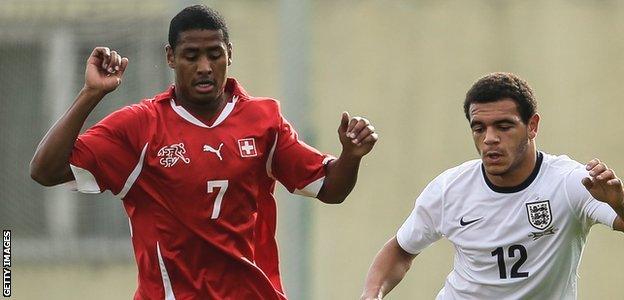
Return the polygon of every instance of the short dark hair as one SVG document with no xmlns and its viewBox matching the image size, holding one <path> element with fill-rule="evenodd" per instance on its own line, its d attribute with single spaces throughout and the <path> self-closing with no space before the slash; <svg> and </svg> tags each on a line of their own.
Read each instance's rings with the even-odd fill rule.
<svg viewBox="0 0 624 300">
<path fill-rule="evenodd" d="M 224 41 L 229 44 L 229 39 L 228 30 L 224 18 L 215 10 L 204 5 L 194 5 L 185 8 L 181 11 L 171 20 L 169 30 L 168 40 L 171 47 L 175 49 L 181 32 L 197 29 L 221 30 L 224 36 Z"/>
<path fill-rule="evenodd" d="M 529 119 L 536 113 L 537 107 L 537 103 L 532 89 L 526 81 L 511 73 L 499 72 L 486 75 L 475 82 L 467 93 L 464 103 L 464 110 L 466 118 L 470 121 L 469 108 L 472 103 L 484 103 L 495 102 L 506 98 L 510 98 L 516 103 L 518 111 L 523 122 L 527 124 Z"/>
</svg>

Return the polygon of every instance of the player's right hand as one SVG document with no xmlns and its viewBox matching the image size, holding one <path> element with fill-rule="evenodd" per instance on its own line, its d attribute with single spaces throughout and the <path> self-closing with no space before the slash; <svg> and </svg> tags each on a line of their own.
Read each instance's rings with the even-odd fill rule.
<svg viewBox="0 0 624 300">
<path fill-rule="evenodd" d="M 121 83 L 122 78 L 128 64 L 128 58 L 124 57 L 123 58 L 114 50 L 111 51 L 108 47 L 95 47 L 88 59 L 85 74 L 85 88 L 99 93 L 106 94 L 115 90 Z"/>
<path fill-rule="evenodd" d="M 343 147 L 343 155 L 345 152 L 360 158 L 370 152 L 378 139 L 378 134 L 368 119 L 359 116 L 351 117 L 348 112 L 343 112 L 340 125 L 338 131 L 339 139 Z"/>
</svg>

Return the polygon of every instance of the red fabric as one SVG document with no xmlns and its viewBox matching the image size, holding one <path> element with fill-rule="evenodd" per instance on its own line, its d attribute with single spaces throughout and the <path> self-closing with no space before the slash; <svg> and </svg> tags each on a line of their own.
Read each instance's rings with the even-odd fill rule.
<svg viewBox="0 0 624 300">
<path fill-rule="evenodd" d="M 148 144 L 140 174 L 124 198 L 123 203 L 131 221 L 133 233 L 132 239 L 139 275 L 135 299 L 163 299 L 165 295 L 157 251 L 158 244 L 176 299 L 285 299 L 279 273 L 277 245 L 275 240 L 276 220 L 276 206 L 273 194 L 275 181 L 267 175 L 267 162 L 271 148 L 276 144 L 271 167 L 274 176 L 290 190 L 299 189 L 324 176 L 323 160 L 325 156 L 314 149 L 298 141 L 296 132 L 281 115 L 278 102 L 271 99 L 250 97 L 234 79 L 229 79 L 226 88 L 239 98 L 233 110 L 223 122 L 213 128 L 200 127 L 186 120 L 172 109 L 170 102 L 174 94 L 174 87 L 155 97 L 116 111 L 79 137 L 70 159 L 71 163 L 92 173 L 101 189 L 119 193 L 138 162 L 143 147 Z M 254 139 L 256 155 L 242 157 L 240 139 Z M 225 180 L 228 185 L 224 192 L 218 218 L 212 219 L 215 202 L 223 186 Z M 205 145 L 216 151 L 222 142 L 221 161 L 215 152 L 206 151 Z M 210 189 L 207 183 L 219 180 L 221 184 Z"/>
</svg>

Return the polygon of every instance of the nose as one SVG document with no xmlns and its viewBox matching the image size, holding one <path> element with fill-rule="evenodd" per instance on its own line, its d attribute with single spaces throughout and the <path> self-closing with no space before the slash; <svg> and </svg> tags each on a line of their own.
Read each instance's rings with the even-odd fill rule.
<svg viewBox="0 0 624 300">
<path fill-rule="evenodd" d="M 211 74 L 212 72 L 211 60 L 209 59 L 205 56 L 201 56 L 198 60 L 197 67 L 197 72 L 201 74 Z"/>
<path fill-rule="evenodd" d="M 500 142 L 500 138 L 497 132 L 494 128 L 491 127 L 487 127 L 485 133 L 484 142 L 486 145 L 490 145 L 495 144 Z"/>
</svg>

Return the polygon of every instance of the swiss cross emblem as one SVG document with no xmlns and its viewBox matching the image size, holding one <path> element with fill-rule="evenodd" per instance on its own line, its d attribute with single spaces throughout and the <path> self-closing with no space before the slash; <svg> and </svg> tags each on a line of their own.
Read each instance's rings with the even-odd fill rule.
<svg viewBox="0 0 624 300">
<path fill-rule="evenodd" d="M 529 222 L 533 227 L 539 230 L 543 230 L 547 228 L 551 224 L 552 220 L 552 215 L 549 200 L 544 200 L 546 201 L 541 201 L 529 203 L 526 203 L 526 206 Z"/>
<path fill-rule="evenodd" d="M 255 139 L 253 138 L 247 138 L 243 139 L 238 139 L 238 144 L 241 155 L 241 157 L 253 157 L 257 156 L 257 152 L 256 148 Z"/>
</svg>

